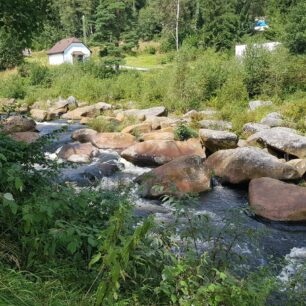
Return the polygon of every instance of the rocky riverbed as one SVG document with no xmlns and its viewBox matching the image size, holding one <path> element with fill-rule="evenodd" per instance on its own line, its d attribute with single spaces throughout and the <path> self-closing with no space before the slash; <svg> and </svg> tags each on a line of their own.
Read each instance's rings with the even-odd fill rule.
<svg viewBox="0 0 306 306">
<path fill-rule="evenodd" d="M 61 128 L 66 127 L 46 149 L 46 157 L 65 163 L 69 162 L 75 165 L 63 168 L 60 178 L 61 182 L 73 184 L 78 188 L 104 188 L 116 190 L 120 188 L 129 188 L 130 197 L 135 204 L 135 212 L 140 215 L 155 214 L 158 220 L 170 222 L 173 218 L 173 208 L 159 200 L 164 195 L 173 195 L 179 198 L 188 193 L 196 193 L 200 196 L 194 201 L 185 203 L 193 217 L 207 215 L 212 229 L 211 237 L 203 237 L 207 241 L 222 233 L 222 239 L 227 240 L 234 239 L 233 247 L 238 254 L 246 257 L 249 264 L 256 266 L 269 263 L 271 256 L 275 258 L 285 258 L 286 254 L 303 254 L 306 250 L 306 188 L 302 186 L 305 182 L 306 162 L 306 137 L 294 129 L 286 127 L 281 117 L 273 113 L 260 123 L 256 122 L 246 124 L 243 129 L 242 138 L 231 131 L 231 123 L 214 119 L 215 110 L 191 111 L 180 117 L 168 116 L 167 111 L 164 107 L 138 110 L 134 109 L 127 110 L 117 109 L 111 105 L 103 102 L 92 105 L 80 105 L 71 97 L 66 100 L 60 100 L 44 109 L 32 108 L 30 114 L 33 118 L 14 116 L 2 120 L 3 130 L 14 139 L 31 143 L 41 137 Z M 101 117 L 105 120 L 120 122 L 130 115 L 138 119 L 138 123 L 125 127 L 122 131 L 100 133 L 83 125 L 92 119 Z M 175 129 L 181 124 L 189 124 L 196 119 L 199 127 L 199 136 L 183 141 L 175 140 Z M 238 227 L 241 234 L 236 236 Z"/>
</svg>

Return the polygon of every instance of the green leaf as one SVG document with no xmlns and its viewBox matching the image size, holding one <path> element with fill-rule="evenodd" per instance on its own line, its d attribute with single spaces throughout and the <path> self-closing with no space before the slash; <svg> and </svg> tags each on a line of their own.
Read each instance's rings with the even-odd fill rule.
<svg viewBox="0 0 306 306">
<path fill-rule="evenodd" d="M 19 178 L 21 177 L 16 177 L 15 180 L 15 188 L 20 191 L 22 191 L 23 187 L 23 183 L 21 179 Z"/>
<path fill-rule="evenodd" d="M 101 253 L 97 253 L 99 254 L 94 255 L 89 264 L 90 268 L 92 266 L 101 259 Z"/>
<path fill-rule="evenodd" d="M 73 241 L 69 243 L 67 247 L 68 251 L 72 253 L 72 254 L 76 252 L 78 244 L 76 241 Z"/>
<path fill-rule="evenodd" d="M 10 193 L 5 193 L 3 196 L 4 200 L 10 201 L 14 201 L 13 195 Z"/>
</svg>

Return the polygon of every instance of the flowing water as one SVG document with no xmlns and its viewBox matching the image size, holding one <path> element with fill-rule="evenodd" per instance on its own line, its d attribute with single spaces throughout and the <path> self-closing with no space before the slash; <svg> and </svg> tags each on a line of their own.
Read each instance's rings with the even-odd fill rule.
<svg viewBox="0 0 306 306">
<path fill-rule="evenodd" d="M 203 215 L 207 215 L 210 221 L 210 225 L 215 232 L 221 233 L 222 239 L 227 240 L 233 239 L 233 234 L 237 228 L 242 235 L 235 236 L 235 243 L 232 247 L 238 254 L 247 258 L 247 265 L 257 266 L 270 264 L 271 261 L 277 259 L 294 259 L 294 264 L 289 260 L 287 267 L 279 271 L 280 275 L 280 279 L 284 280 L 292 275 L 296 267 L 306 259 L 306 223 L 281 223 L 264 220 L 254 216 L 248 209 L 248 198 L 247 187 L 221 186 L 216 180 L 212 191 L 200 194 L 199 198 L 187 208 L 193 216 Z M 173 219 L 173 209 L 157 200 L 148 200 L 142 199 L 137 196 L 137 189 L 133 182 L 134 178 L 143 173 L 150 171 L 150 168 L 138 167 L 123 159 L 115 152 L 107 150 L 100 150 L 102 155 L 107 154 L 112 155 L 119 166 L 120 170 L 116 172 L 112 175 L 101 178 L 98 184 L 95 188 L 108 189 L 116 189 L 123 186 L 130 186 L 130 195 L 131 199 L 135 205 L 135 214 L 142 215 L 155 214 L 158 220 L 164 221 Z M 85 127 L 77 123 L 71 124 L 61 120 L 50 122 L 37 124 L 37 128 L 42 135 L 46 135 L 56 130 L 66 127 L 65 131 L 59 133 L 58 138 L 51 143 L 48 147 L 48 152 L 49 156 L 54 157 L 54 152 L 64 144 L 71 142 L 71 134 L 73 131 Z M 68 168 L 64 174 L 73 181 L 76 176 L 77 169 Z M 79 166 L 78 169 L 85 166 Z M 93 164 L 97 161 L 93 160 Z"/>
</svg>

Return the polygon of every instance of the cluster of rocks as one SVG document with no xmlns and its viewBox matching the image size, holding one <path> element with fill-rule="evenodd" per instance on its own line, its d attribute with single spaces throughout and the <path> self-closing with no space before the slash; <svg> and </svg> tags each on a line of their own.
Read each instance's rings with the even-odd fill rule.
<svg viewBox="0 0 306 306">
<path fill-rule="evenodd" d="M 5 134 L 6 134 L 13 139 L 17 141 L 22 141 L 28 143 L 32 143 L 38 140 L 39 138 L 39 134 L 37 130 L 36 129 L 36 122 L 32 119 L 19 115 L 15 115 L 17 116 L 12 116 L 1 120 L 0 123 L 0 131 Z"/>
<path fill-rule="evenodd" d="M 85 128 L 75 131 L 72 135 L 73 143 L 65 145 L 57 152 L 58 157 L 71 162 L 88 163 L 98 156 L 100 149 L 108 149 L 117 151 L 120 156 L 136 165 L 157 167 L 136 179 L 142 197 L 159 197 L 166 194 L 181 196 L 186 193 L 202 192 L 211 189 L 211 179 L 212 175 L 219 177 L 222 183 L 237 184 L 249 184 L 249 201 L 251 207 L 257 215 L 273 220 L 286 221 L 297 221 L 306 220 L 306 188 L 288 182 L 295 183 L 305 178 L 306 168 L 306 136 L 299 134 L 296 130 L 281 126 L 284 120 L 275 113 L 271 113 L 259 123 L 247 123 L 243 128 L 243 136 L 247 138 L 243 141 L 232 131 L 232 126 L 230 122 L 212 119 L 215 110 L 208 110 L 200 112 L 190 111 L 180 118 L 169 118 L 165 107 L 156 107 L 145 109 L 117 110 L 112 105 L 102 102 L 88 106 L 80 106 L 74 98 L 70 98 L 64 101 L 60 101 L 45 111 L 31 109 L 31 116 L 37 120 L 48 120 L 60 116 L 65 119 L 80 120 L 100 116 L 106 109 L 111 116 L 102 116 L 116 122 L 121 122 L 124 118 L 132 116 L 138 119 L 138 123 L 124 128 L 121 132 L 99 133 L 91 129 Z M 183 122 L 187 123 L 198 118 L 199 136 L 185 141 L 176 141 L 174 135 L 174 130 L 177 125 Z M 4 130 L 14 137 L 20 130 L 10 128 L 11 117 L 4 125 Z M 32 124 L 26 132 L 35 132 L 35 122 L 31 120 Z M 250 109 L 258 108 L 259 101 L 254 101 L 250 105 Z M 269 101 L 263 106 L 270 106 Z"/>
</svg>

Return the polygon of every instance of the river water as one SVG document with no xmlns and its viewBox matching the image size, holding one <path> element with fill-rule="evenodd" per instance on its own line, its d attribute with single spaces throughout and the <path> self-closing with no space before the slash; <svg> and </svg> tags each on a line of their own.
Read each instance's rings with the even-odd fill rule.
<svg viewBox="0 0 306 306">
<path fill-rule="evenodd" d="M 285 223 L 273 222 L 261 219 L 253 215 L 248 206 L 248 194 L 246 186 L 242 187 L 224 186 L 215 181 L 212 191 L 200 194 L 198 198 L 185 204 L 192 219 L 196 220 L 200 216 L 204 216 L 209 224 L 210 230 L 203 231 L 203 241 L 212 241 L 217 236 L 229 244 L 237 254 L 246 258 L 245 264 L 256 267 L 269 265 L 276 260 L 284 260 L 289 258 L 288 269 L 284 269 L 281 274 L 284 279 L 293 274 L 292 261 L 299 263 L 306 261 L 306 223 Z M 130 196 L 135 205 L 135 214 L 142 215 L 155 214 L 157 220 L 165 221 L 173 219 L 173 207 L 156 200 L 147 200 L 137 197 L 137 189 L 132 182 L 137 176 L 150 170 L 150 168 L 143 168 L 134 165 L 117 155 L 117 159 L 121 170 L 110 176 L 101 179 L 96 188 L 116 190 L 117 186 L 130 186 Z M 51 122 L 37 123 L 37 128 L 43 136 L 61 128 L 66 127 L 65 131 L 59 133 L 58 137 L 48 147 L 48 154 L 51 155 L 64 144 L 71 142 L 71 133 L 75 130 L 85 127 L 79 123 L 69 124 L 61 120 Z M 117 152 L 101 151 L 102 154 L 112 154 L 116 156 Z M 74 169 L 67 169 L 68 173 L 73 174 Z M 210 247 L 204 244 L 202 248 Z"/>
</svg>

